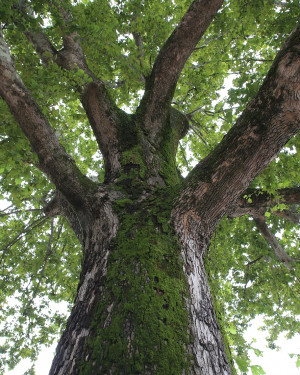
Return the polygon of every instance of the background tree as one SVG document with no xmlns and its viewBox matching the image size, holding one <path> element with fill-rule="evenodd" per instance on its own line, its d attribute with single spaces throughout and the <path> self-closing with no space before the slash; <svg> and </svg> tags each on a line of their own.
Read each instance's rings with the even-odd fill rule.
<svg viewBox="0 0 300 375">
<path fill-rule="evenodd" d="M 3 228 L 1 235 L 1 300 L 2 336 L 8 338 L 2 346 L 2 367 L 13 366 L 23 357 L 35 358 L 40 345 L 51 342 L 59 330 L 64 329 L 50 374 L 166 373 L 225 374 L 234 373 L 233 359 L 242 372 L 248 368 L 247 346 L 242 335 L 250 319 L 264 313 L 272 347 L 279 333 L 286 330 L 291 337 L 300 328 L 296 319 L 300 277 L 297 268 L 297 205 L 300 199 L 296 152 L 298 139 L 292 136 L 299 130 L 300 54 L 299 6 L 298 2 L 197 0 L 193 2 L 173 1 L 47 1 L 5 0 L 0 3 L 1 27 L 0 45 L 1 143 L 1 197 L 8 203 L 1 213 Z M 53 302 L 66 301 L 71 303 L 75 300 L 67 325 L 59 313 L 48 311 Z M 232 74 L 234 78 L 226 99 L 220 98 L 219 90 Z M 204 262 L 213 296 L 212 300 L 204 267 Z"/>
</svg>

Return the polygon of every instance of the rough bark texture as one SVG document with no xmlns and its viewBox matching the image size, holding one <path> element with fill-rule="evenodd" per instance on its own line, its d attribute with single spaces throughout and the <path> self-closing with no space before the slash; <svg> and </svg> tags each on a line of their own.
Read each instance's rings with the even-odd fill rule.
<svg viewBox="0 0 300 375">
<path fill-rule="evenodd" d="M 226 353 L 221 332 L 219 328 L 213 303 L 204 266 L 204 257 L 209 245 L 209 237 L 207 232 L 203 231 L 198 221 L 194 221 L 192 217 L 189 217 L 186 222 L 176 222 L 176 229 L 182 244 L 182 254 L 184 266 L 184 272 L 188 280 L 190 299 L 188 300 L 189 320 L 189 326 L 192 331 L 193 340 L 189 349 L 194 359 L 193 364 L 195 374 L 231 374 L 232 372 Z"/>
<path fill-rule="evenodd" d="M 57 349 L 57 353 L 49 374 L 79 374 L 80 368 L 80 363 L 83 359 L 84 348 L 86 344 L 86 340 L 90 335 L 91 327 L 91 323 L 96 302 L 101 300 L 105 277 L 107 273 L 107 261 L 109 250 L 110 242 L 116 235 L 118 224 L 118 219 L 112 210 L 111 203 L 106 194 L 100 194 L 100 199 L 104 197 L 108 200 L 102 206 L 101 214 L 97 217 L 92 219 L 91 217 L 85 222 L 83 227 L 84 235 L 79 232 L 81 226 L 78 226 L 76 231 L 77 236 L 83 238 L 84 256 L 81 276 L 76 298 L 74 302 L 74 306 L 65 331 L 61 339 Z"/>
<path fill-rule="evenodd" d="M 80 67 L 91 79 L 78 88 L 84 108 L 105 161 L 106 175 L 105 184 L 95 184 L 82 174 L 60 144 L 49 124 L 19 77 L 2 33 L 0 37 L 0 93 L 39 157 L 40 166 L 57 188 L 56 196 L 46 209 L 48 216 L 59 214 L 66 216 L 83 247 L 82 271 L 73 310 L 57 349 L 50 375 L 105 374 L 171 374 L 228 375 L 232 373 L 215 312 L 204 268 L 204 260 L 212 234 L 223 215 L 240 206 L 240 197 L 256 175 L 274 158 L 280 149 L 300 128 L 299 100 L 300 84 L 300 25 L 296 28 L 277 56 L 259 92 L 249 104 L 240 118 L 223 140 L 207 158 L 200 162 L 184 181 L 179 178 L 176 168 L 175 157 L 179 139 L 186 133 L 188 125 L 184 116 L 170 106 L 179 75 L 185 63 L 221 5 L 221 0 L 195 0 L 178 26 L 163 47 L 146 82 L 145 94 L 135 115 L 128 115 L 118 109 L 109 96 L 105 85 L 88 69 L 77 33 L 66 34 L 62 39 L 65 48 L 57 52 L 43 33 L 26 31 L 26 36 L 35 47 L 42 61 L 47 65 L 51 57 L 63 69 L 75 71 Z M 62 19 L 66 27 L 70 16 L 63 12 Z"/>
<path fill-rule="evenodd" d="M 136 202 L 130 199 L 118 199 L 102 192 L 102 207 L 100 217 L 87 221 L 84 238 L 84 253 L 83 268 L 74 307 L 58 347 L 56 356 L 49 374 L 131 374 L 135 373 L 148 374 L 209 374 L 231 374 L 213 304 L 202 258 L 208 246 L 208 239 L 203 237 L 183 238 L 181 243 L 177 240 L 171 220 L 171 210 L 174 192 L 166 187 L 143 201 Z M 185 226 L 180 229 L 180 235 L 187 230 Z"/>
</svg>

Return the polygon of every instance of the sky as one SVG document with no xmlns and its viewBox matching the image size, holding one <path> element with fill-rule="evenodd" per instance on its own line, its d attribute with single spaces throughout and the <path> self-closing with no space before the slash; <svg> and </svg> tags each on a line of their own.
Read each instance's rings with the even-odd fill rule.
<svg viewBox="0 0 300 375">
<path fill-rule="evenodd" d="M 280 347 L 280 351 L 272 350 L 266 347 L 267 343 L 265 339 L 268 333 L 258 330 L 258 327 L 263 324 L 261 319 L 257 318 L 248 329 L 245 336 L 248 342 L 251 342 L 254 337 L 258 341 L 253 346 L 263 352 L 263 357 L 257 357 L 252 350 L 249 352 L 252 365 L 260 365 L 265 371 L 267 375 L 300 375 L 300 368 L 296 368 L 296 357 L 290 358 L 289 354 L 293 354 L 300 353 L 300 332 L 293 339 L 287 340 L 282 333 L 276 343 Z"/>
</svg>

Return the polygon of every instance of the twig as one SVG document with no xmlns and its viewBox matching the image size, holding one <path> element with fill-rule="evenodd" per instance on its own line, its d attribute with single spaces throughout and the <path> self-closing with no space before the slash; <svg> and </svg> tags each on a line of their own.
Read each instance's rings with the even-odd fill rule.
<svg viewBox="0 0 300 375">
<path fill-rule="evenodd" d="M 194 114 L 200 111 L 203 107 L 202 105 L 201 107 L 199 107 L 192 111 L 187 114 L 186 116 L 189 118 L 193 117 Z"/>
<path fill-rule="evenodd" d="M 254 260 L 247 263 L 246 266 L 248 268 L 253 264 L 257 262 L 265 256 L 262 255 L 260 256 Z"/>
<path fill-rule="evenodd" d="M 22 315 L 24 316 L 27 315 L 27 311 L 29 307 L 32 303 L 38 292 L 42 279 L 44 276 L 45 269 L 49 258 L 53 250 L 52 247 L 52 242 L 54 234 L 54 218 L 51 219 L 50 232 L 46 252 L 42 269 L 40 273 L 39 279 L 37 284 L 33 292 L 31 299 L 29 300 L 24 308 Z"/>
<path fill-rule="evenodd" d="M 300 220 L 300 215 L 297 213 L 290 210 L 285 210 L 281 211 L 273 211 L 271 212 L 277 216 L 282 217 L 286 219 L 295 224 L 298 224 Z"/>
<path fill-rule="evenodd" d="M 183 157 L 184 160 L 187 168 L 189 171 L 190 167 L 189 164 L 186 158 L 185 151 L 181 143 L 182 142 L 179 142 L 179 146 L 181 150 Z"/>
<path fill-rule="evenodd" d="M 25 210 L 16 210 L 6 213 L 4 213 L 0 214 L 0 217 L 8 216 L 13 214 L 25 212 L 40 212 L 43 210 L 41 209 L 29 209 Z"/>
<path fill-rule="evenodd" d="M 248 279 L 248 275 L 249 267 L 257 262 L 263 258 L 263 255 L 260 256 L 254 260 L 247 263 L 246 266 L 245 278 L 244 291 L 243 295 L 244 297 L 245 298 L 247 286 L 249 280 Z"/>
<path fill-rule="evenodd" d="M 7 251 L 8 250 L 24 236 L 31 232 L 32 231 L 37 227 L 43 225 L 48 219 L 48 217 L 44 216 L 43 217 L 36 220 L 32 223 L 24 228 L 23 231 L 16 236 L 15 236 L 13 240 L 9 242 L 3 250 L 2 256 L 1 258 L 0 265 L 1 265 L 3 261 Z"/>
<path fill-rule="evenodd" d="M 208 144 L 205 139 L 204 139 L 202 134 L 200 130 L 196 128 L 191 124 L 189 124 L 190 127 L 195 134 L 203 141 L 205 145 L 209 145 Z"/>
<path fill-rule="evenodd" d="M 10 205 L 4 209 L 2 210 L 0 210 L 0 212 L 4 212 L 9 209 L 9 208 L 13 206 L 13 204 Z"/>
</svg>

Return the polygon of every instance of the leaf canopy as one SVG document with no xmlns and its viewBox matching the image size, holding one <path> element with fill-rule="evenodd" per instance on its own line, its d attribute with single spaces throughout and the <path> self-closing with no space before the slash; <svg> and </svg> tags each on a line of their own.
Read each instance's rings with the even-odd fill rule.
<svg viewBox="0 0 300 375">
<path fill-rule="evenodd" d="M 1 207 L 0 260 L 1 264 L 0 313 L 1 328 L 0 373 L 7 367 L 13 368 L 20 359 L 28 357 L 34 360 L 42 344 L 50 344 L 65 324 L 66 315 L 55 311 L 55 303 L 63 301 L 72 302 L 80 270 L 81 248 L 65 220 L 46 218 L 42 209 L 53 194 L 54 188 L 36 166 L 37 158 L 31 151 L 29 143 L 13 119 L 4 101 L 0 100 L 1 121 L 0 126 L 0 197 L 3 203 Z M 177 159 L 178 169 L 185 173 L 210 152 L 229 130 L 246 105 L 256 93 L 280 46 L 299 20 L 300 11 L 298 0 L 275 2 L 271 0 L 232 0 L 225 3 L 185 66 L 178 82 L 172 105 L 184 113 L 190 122 L 190 129 L 178 148 Z M 249 346 L 242 337 L 248 322 L 257 315 L 265 316 L 265 327 L 270 333 L 269 347 L 275 347 L 274 341 L 283 330 L 289 338 L 300 331 L 299 314 L 299 289 L 300 271 L 296 264 L 292 270 L 288 270 L 277 258 L 257 229 L 253 220 L 247 216 L 230 219 L 224 218 L 218 227 L 211 245 L 206 265 L 215 298 L 224 309 L 224 329 L 236 356 L 236 362 L 242 372 L 250 365 L 247 354 Z M 158 52 L 190 4 L 190 1 L 137 1 L 75 0 L 64 4 L 73 14 L 67 32 L 78 32 L 89 68 L 107 84 L 109 92 L 119 106 L 129 112 L 135 110 L 143 93 L 145 78 L 150 72 Z M 87 79 L 83 71 L 67 72 L 58 67 L 55 62 L 45 67 L 24 35 L 24 31 L 42 28 L 57 50 L 62 49 L 62 36 L 65 31 L 58 9 L 61 1 L 32 1 L 2 0 L 0 4 L 0 20 L 18 71 L 67 151 L 72 156 L 83 173 L 99 181 L 104 179 L 103 161 L 75 89 L 77 85 Z M 294 137 L 278 156 L 253 182 L 252 187 L 273 194 L 280 188 L 299 186 L 299 137 Z M 283 248 L 293 259 L 298 257 L 299 241 L 297 228 L 285 218 L 275 215 L 270 208 L 266 213 L 268 225 L 277 236 Z M 20 2 L 30 7 L 33 15 L 26 17 L 18 10 Z M 259 366 L 250 366 L 253 374 L 263 373 Z M 279 205 L 275 210 L 281 211 L 287 208 Z"/>
</svg>

